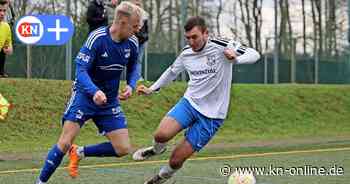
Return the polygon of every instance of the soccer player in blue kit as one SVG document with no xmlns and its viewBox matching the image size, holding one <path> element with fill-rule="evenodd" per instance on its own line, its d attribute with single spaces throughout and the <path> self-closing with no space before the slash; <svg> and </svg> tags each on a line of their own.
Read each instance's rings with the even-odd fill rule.
<svg viewBox="0 0 350 184">
<path fill-rule="evenodd" d="M 78 176 L 78 168 L 79 160 L 85 157 L 121 157 L 127 155 L 130 150 L 129 138 L 126 119 L 124 114 L 121 109 L 118 98 L 120 78 L 122 72 L 126 67 L 127 73 L 127 83 L 126 87 L 119 95 L 119 99 L 126 99 L 132 94 L 132 90 L 136 88 L 136 83 L 139 77 L 136 70 L 136 63 L 138 55 L 138 41 L 133 35 L 140 29 L 140 9 L 136 6 L 127 2 L 123 2 L 115 9 L 115 17 L 113 23 L 110 27 L 101 27 L 92 32 L 76 57 L 76 79 L 73 85 L 72 94 L 63 116 L 62 120 L 63 124 L 63 129 L 58 141 L 48 153 L 47 157 L 36 184 L 45 184 L 60 164 L 65 154 L 69 151 L 69 175 L 74 178 Z M 85 122 L 91 118 L 100 132 L 108 138 L 108 142 L 81 147 L 72 144 Z"/>
</svg>

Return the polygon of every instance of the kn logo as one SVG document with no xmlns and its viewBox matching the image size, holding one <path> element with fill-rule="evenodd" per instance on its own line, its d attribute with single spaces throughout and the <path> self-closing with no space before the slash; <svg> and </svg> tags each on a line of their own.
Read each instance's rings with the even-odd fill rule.
<svg viewBox="0 0 350 184">
<path fill-rule="evenodd" d="M 73 35 L 74 31 L 74 27 L 69 17 L 58 15 L 31 15 L 22 17 L 17 21 L 15 29 L 16 35 L 19 41 L 25 44 L 32 45 L 62 45 L 69 41 Z"/>
<path fill-rule="evenodd" d="M 16 25 L 16 34 L 18 39 L 22 42 L 28 44 L 34 44 L 38 42 L 42 37 L 44 32 L 44 28 L 42 23 L 37 17 L 31 16 L 26 16 L 19 20 Z"/>
</svg>

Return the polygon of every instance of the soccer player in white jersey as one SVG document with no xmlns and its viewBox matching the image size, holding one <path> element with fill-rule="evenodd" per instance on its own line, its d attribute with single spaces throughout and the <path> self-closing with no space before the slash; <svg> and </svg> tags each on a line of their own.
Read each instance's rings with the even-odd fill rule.
<svg viewBox="0 0 350 184">
<path fill-rule="evenodd" d="M 166 150 L 166 143 L 181 131 L 186 130 L 184 139 L 175 147 L 172 153 L 168 164 L 160 169 L 159 173 L 144 183 L 147 184 L 161 184 L 168 180 L 175 172 L 181 168 L 184 162 L 196 152 L 200 151 L 211 139 L 224 122 L 229 107 L 230 93 L 232 81 L 232 64 L 242 64 L 255 63 L 260 57 L 259 53 L 254 49 L 245 47 L 238 42 L 213 39 L 209 38 L 207 27 L 204 19 L 198 16 L 189 18 L 185 26 L 185 36 L 190 46 L 185 47 L 182 52 L 175 61 L 151 87 L 139 86 L 138 91 L 139 94 L 149 95 L 158 90 L 172 81 L 183 71 L 187 71 L 190 79 L 188 83 L 188 87 L 184 95 L 162 120 L 158 128 L 154 134 L 154 139 L 153 146 L 137 150 L 133 155 L 134 160 L 140 161 L 162 153 Z"/>
</svg>

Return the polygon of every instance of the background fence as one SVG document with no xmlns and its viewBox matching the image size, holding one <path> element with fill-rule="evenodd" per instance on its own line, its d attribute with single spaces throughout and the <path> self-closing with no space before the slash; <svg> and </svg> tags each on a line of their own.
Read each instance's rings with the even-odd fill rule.
<svg viewBox="0 0 350 184">
<path fill-rule="evenodd" d="M 183 25 L 187 16 L 199 15 L 205 18 L 209 26 L 209 31 L 214 35 L 230 37 L 258 50 L 263 56 L 261 60 L 255 64 L 234 66 L 233 75 L 234 82 L 243 83 L 274 83 L 276 67 L 277 68 L 278 83 L 318 83 L 349 84 L 350 78 L 350 32 L 350 0 L 326 0 L 322 1 L 314 0 L 307 1 L 301 0 L 213 0 L 148 0 L 143 2 L 143 7 L 149 14 L 150 40 L 146 60 L 143 64 L 144 78 L 152 81 L 157 79 L 161 74 L 173 61 L 184 43 L 183 34 Z M 7 73 L 12 77 L 27 77 L 29 72 L 32 78 L 59 79 L 67 79 L 66 71 L 66 46 L 34 46 L 30 48 L 29 56 L 27 46 L 15 42 L 13 55 L 8 57 L 6 64 Z M 13 22 L 22 16 L 29 14 L 64 14 L 71 17 L 75 26 L 75 32 L 72 41 L 72 60 L 75 57 L 87 36 L 86 13 L 88 1 L 80 0 L 74 1 L 25 0 L 21 1 L 11 1 L 13 11 L 11 11 L 9 20 Z M 74 77 L 74 61 L 72 67 L 72 80 Z"/>
<path fill-rule="evenodd" d="M 316 58 L 299 56 L 296 58 L 295 67 L 295 83 L 312 83 L 345 84 L 350 84 L 350 69 L 349 54 L 337 57 L 321 58 L 317 61 Z M 36 46 L 31 48 L 31 64 L 32 78 L 57 79 L 64 80 L 66 75 L 65 56 L 65 46 L 53 46 L 49 47 L 45 46 Z M 235 65 L 233 72 L 233 81 L 237 83 L 273 83 L 273 56 L 267 53 L 260 61 L 252 65 Z M 147 65 L 143 61 L 143 74 L 147 67 L 147 76 L 142 75 L 147 79 L 152 81 L 156 80 L 175 59 L 176 53 L 148 53 L 147 58 Z M 15 44 L 15 54 L 7 58 L 6 69 L 11 77 L 26 77 L 27 67 L 27 49 L 25 45 L 19 44 Z M 288 83 L 292 82 L 292 70 L 291 59 L 280 57 L 278 64 L 279 68 L 279 83 Z M 83 39 L 73 41 L 73 59 L 83 42 Z M 72 66 L 72 75 L 74 79 L 75 66 L 73 61 Z M 315 66 L 318 61 L 318 67 Z"/>
</svg>

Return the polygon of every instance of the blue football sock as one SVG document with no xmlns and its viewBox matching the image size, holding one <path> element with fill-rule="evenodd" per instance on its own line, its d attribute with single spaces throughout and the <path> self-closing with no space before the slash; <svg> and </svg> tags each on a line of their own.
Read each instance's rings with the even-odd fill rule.
<svg viewBox="0 0 350 184">
<path fill-rule="evenodd" d="M 111 143 L 109 142 L 104 142 L 106 143 L 102 143 L 94 145 L 84 146 L 84 156 L 87 157 L 118 157 L 118 155 L 115 151 Z"/>
<path fill-rule="evenodd" d="M 54 145 L 52 149 L 49 151 L 44 165 L 42 169 L 39 177 L 40 181 L 45 182 L 47 182 L 56 169 L 60 164 L 65 154 L 59 149 L 57 145 Z"/>
</svg>

